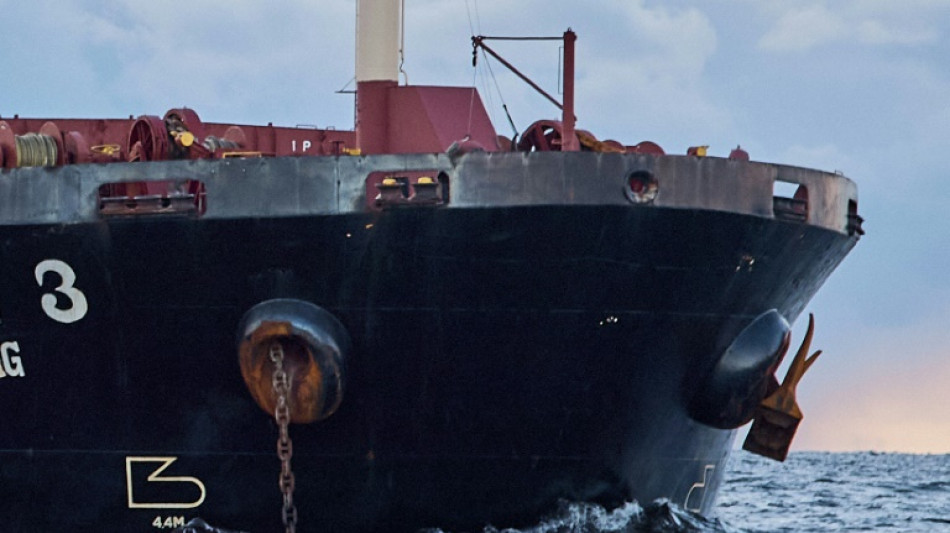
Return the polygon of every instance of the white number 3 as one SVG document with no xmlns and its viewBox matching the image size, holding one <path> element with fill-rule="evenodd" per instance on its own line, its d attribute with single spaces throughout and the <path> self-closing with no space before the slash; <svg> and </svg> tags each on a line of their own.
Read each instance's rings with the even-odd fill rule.
<svg viewBox="0 0 950 533">
<path fill-rule="evenodd" d="M 54 291 L 64 295 L 69 301 L 69 307 L 65 309 L 58 308 L 56 295 L 49 293 L 43 294 L 41 304 L 44 311 L 50 318 L 62 323 L 72 323 L 82 319 L 87 314 L 88 306 L 85 296 L 81 291 L 73 286 L 76 280 L 75 272 L 69 265 L 62 261 L 54 259 L 48 259 L 40 262 L 35 269 L 35 276 L 38 284 L 42 287 L 44 275 L 48 272 L 53 272 L 61 278 L 61 284 Z"/>
</svg>

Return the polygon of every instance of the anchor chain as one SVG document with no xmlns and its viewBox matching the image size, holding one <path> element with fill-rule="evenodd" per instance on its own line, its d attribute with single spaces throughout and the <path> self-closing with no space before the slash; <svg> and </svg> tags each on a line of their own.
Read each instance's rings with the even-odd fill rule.
<svg viewBox="0 0 950 533">
<path fill-rule="evenodd" d="M 293 494 L 295 486 L 294 474 L 291 468 L 292 448 L 292 442 L 289 435 L 290 411 L 289 400 L 290 386 L 288 376 L 284 368 L 284 353 L 282 345 L 276 341 L 270 346 L 269 357 L 275 366 L 272 378 L 273 389 L 278 398 L 275 410 L 275 419 L 279 428 L 279 436 L 277 444 L 277 453 L 281 463 L 281 470 L 279 478 L 279 484 L 283 497 L 282 519 L 286 529 L 286 533 L 295 533 L 297 521 L 297 510 L 293 502 Z"/>
</svg>

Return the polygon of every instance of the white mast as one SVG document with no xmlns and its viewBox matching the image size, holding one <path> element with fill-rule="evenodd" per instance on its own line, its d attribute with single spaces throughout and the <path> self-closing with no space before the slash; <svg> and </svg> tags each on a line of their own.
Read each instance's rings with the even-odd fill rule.
<svg viewBox="0 0 950 533">
<path fill-rule="evenodd" d="M 357 9 L 356 70 L 356 81 L 398 81 L 399 68 L 402 13 L 402 0 L 358 0 Z"/>
</svg>

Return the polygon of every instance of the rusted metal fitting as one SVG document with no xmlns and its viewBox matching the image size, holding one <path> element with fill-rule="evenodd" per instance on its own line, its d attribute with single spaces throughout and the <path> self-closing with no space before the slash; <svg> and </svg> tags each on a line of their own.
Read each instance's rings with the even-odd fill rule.
<svg viewBox="0 0 950 533">
<path fill-rule="evenodd" d="M 252 397 L 266 413 L 273 413 L 277 404 L 277 395 L 273 385 L 274 364 L 269 356 L 271 345 L 279 342 L 284 352 L 283 368 L 287 375 L 289 387 L 290 420 L 295 423 L 308 423 L 325 419 L 337 410 L 342 400 L 344 384 L 344 359 L 351 345 L 348 335 L 342 325 L 327 311 L 307 302 L 290 299 L 277 299 L 260 303 L 246 313 L 239 331 L 238 355 L 242 376 Z"/>
</svg>

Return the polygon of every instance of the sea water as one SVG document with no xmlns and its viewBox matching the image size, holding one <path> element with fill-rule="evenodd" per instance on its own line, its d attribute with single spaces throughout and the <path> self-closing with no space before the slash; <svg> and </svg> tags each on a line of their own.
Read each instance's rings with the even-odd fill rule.
<svg viewBox="0 0 950 533">
<path fill-rule="evenodd" d="M 595 504 L 563 502 L 557 511 L 534 526 L 519 530 L 488 527 L 481 533 L 678 533 L 682 532 L 725 533 L 862 531 L 911 533 L 950 532 L 950 455 L 921 455 L 863 452 L 855 453 L 793 452 L 782 464 L 742 451 L 732 454 L 713 517 L 703 517 L 665 500 L 639 504 L 634 501 L 610 512 Z M 179 530 L 189 533 L 220 532 L 214 528 L 188 527 Z M 425 533 L 460 533 L 431 529 Z"/>
<path fill-rule="evenodd" d="M 670 502 L 660 501 L 643 504 L 632 503 L 611 512 L 590 504 L 564 503 L 558 513 L 534 526 L 520 531 L 527 533 L 685 532 L 718 533 L 861 531 L 915 533 L 950 531 L 950 455 L 921 455 L 863 452 L 851 453 L 798 452 L 791 454 L 783 464 L 742 451 L 735 451 L 730 459 L 726 478 L 720 490 L 714 515 L 708 518 L 689 512 Z M 484 533 L 513 533 L 517 531 L 487 528 Z"/>
<path fill-rule="evenodd" d="M 802 532 L 835 531 L 913 532 L 950 531 L 950 455 L 920 455 L 864 452 L 860 453 L 792 453 L 784 463 L 778 463 L 744 452 L 735 452 L 731 457 L 727 477 L 718 497 L 717 515 L 721 520 L 744 531 L 767 532 L 779 531 Z"/>
</svg>

